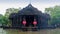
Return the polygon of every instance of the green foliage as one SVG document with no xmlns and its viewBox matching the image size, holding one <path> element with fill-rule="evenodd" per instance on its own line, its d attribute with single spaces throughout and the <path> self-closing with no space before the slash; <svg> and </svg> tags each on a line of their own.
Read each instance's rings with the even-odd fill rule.
<svg viewBox="0 0 60 34">
<path fill-rule="evenodd" d="M 45 8 L 45 12 L 48 13 L 50 12 L 51 18 L 51 23 L 60 23 L 60 6 L 55 6 L 53 7 Z"/>
<path fill-rule="evenodd" d="M 20 8 L 19 9 L 13 8 L 10 8 L 6 9 L 6 12 L 2 19 L 3 24 L 7 25 L 11 25 L 11 21 L 9 19 L 9 15 L 12 13 L 18 13 L 18 12 Z"/>
<path fill-rule="evenodd" d="M 8 21 L 8 19 L 4 16 L 0 14 L 0 24 L 3 24 L 7 25 Z"/>
<path fill-rule="evenodd" d="M 6 11 L 5 15 L 4 16 L 0 14 L 0 24 L 6 25 L 10 25 L 11 23 L 11 21 L 9 19 L 9 15 L 12 13 L 18 13 L 19 9 L 12 8 L 8 8 Z"/>
<path fill-rule="evenodd" d="M 19 9 L 13 8 L 10 8 L 6 9 L 6 11 L 5 16 L 8 17 L 10 17 L 8 16 L 12 13 L 18 13 Z"/>
<path fill-rule="evenodd" d="M 3 19 L 3 15 L 0 14 L 0 23 L 1 25 L 3 21 L 2 17 Z"/>
</svg>

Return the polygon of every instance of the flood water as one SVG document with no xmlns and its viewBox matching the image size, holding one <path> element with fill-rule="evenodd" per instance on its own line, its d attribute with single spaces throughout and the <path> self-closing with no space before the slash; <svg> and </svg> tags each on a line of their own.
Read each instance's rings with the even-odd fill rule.
<svg viewBox="0 0 60 34">
<path fill-rule="evenodd" d="M 25 31 L 25 32 L 15 29 L 6 29 L 0 28 L 0 34 L 60 34 L 60 28 L 54 29 L 46 29 L 38 31 Z"/>
<path fill-rule="evenodd" d="M 6 34 L 6 30 L 3 30 L 3 28 L 0 28 L 0 34 Z"/>
</svg>

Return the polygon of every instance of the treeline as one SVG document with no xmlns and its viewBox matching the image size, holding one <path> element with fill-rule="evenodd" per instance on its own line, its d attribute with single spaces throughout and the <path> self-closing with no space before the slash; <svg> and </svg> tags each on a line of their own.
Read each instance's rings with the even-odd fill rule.
<svg viewBox="0 0 60 34">
<path fill-rule="evenodd" d="M 9 15 L 12 13 L 19 13 L 17 12 L 21 9 L 20 8 L 16 9 L 17 8 L 10 8 L 6 9 L 5 15 L 0 14 L 0 26 L 4 25 L 2 26 L 11 26 L 11 21 L 9 19 Z M 1 24 L 2 24 L 2 25 L 1 25 Z"/>
<path fill-rule="evenodd" d="M 50 19 L 49 24 L 57 26 L 60 26 L 60 6 L 55 6 L 53 7 L 45 8 L 45 13 L 46 13 L 50 14 L 51 18 L 51 21 Z"/>
</svg>

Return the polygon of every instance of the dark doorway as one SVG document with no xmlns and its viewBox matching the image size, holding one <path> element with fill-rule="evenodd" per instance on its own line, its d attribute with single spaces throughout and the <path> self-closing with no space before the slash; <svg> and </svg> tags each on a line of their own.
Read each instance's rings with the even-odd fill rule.
<svg viewBox="0 0 60 34">
<path fill-rule="evenodd" d="M 25 17 L 27 22 L 26 26 L 29 27 L 29 26 L 33 26 L 34 16 L 32 15 L 27 16 Z"/>
<path fill-rule="evenodd" d="M 38 20 L 36 15 L 24 15 L 23 20 L 25 19 L 27 23 L 26 24 L 25 26 L 27 27 L 32 26 L 30 27 L 34 27 L 34 26 L 33 22 L 35 18 L 37 22 Z"/>
<path fill-rule="evenodd" d="M 34 30 L 32 29 L 38 30 L 36 29 L 37 25 L 36 23 L 36 28 L 34 24 L 33 23 L 35 18 L 38 24 L 38 19 L 37 15 L 24 15 L 23 17 L 23 21 L 25 18 L 26 23 L 27 24 L 22 26 L 24 26 L 23 29 L 23 30 L 27 31 L 28 30 Z M 27 27 L 27 28 L 26 29 L 26 27 Z"/>
</svg>

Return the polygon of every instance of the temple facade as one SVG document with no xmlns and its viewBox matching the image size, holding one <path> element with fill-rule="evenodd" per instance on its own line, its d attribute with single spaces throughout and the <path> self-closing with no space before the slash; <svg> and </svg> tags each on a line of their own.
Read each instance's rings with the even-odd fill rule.
<svg viewBox="0 0 60 34">
<path fill-rule="evenodd" d="M 29 5 L 21 10 L 17 13 L 12 13 L 9 18 L 10 19 L 12 23 L 12 27 L 16 27 L 20 28 L 27 27 L 37 27 L 37 29 L 46 28 L 48 25 L 48 20 L 50 20 L 50 15 L 45 13 L 42 13 L 42 11 L 39 11 L 37 8 L 33 7 L 30 3 Z"/>
</svg>

